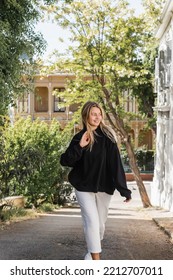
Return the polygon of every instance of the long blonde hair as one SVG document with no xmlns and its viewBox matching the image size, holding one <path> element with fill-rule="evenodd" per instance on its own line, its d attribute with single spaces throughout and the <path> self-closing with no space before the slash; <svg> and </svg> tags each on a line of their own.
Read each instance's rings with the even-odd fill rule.
<svg viewBox="0 0 173 280">
<path fill-rule="evenodd" d="M 90 142 L 88 146 L 90 148 L 90 152 L 91 150 L 95 141 L 95 138 L 96 132 L 92 130 L 92 128 L 88 121 L 89 117 L 90 111 L 93 107 L 97 107 L 101 111 L 102 119 L 100 123 L 100 127 L 102 131 L 111 141 L 115 143 L 116 141 L 116 135 L 113 129 L 105 124 L 104 121 L 104 112 L 100 105 L 97 103 L 93 101 L 89 101 L 85 103 L 82 108 L 81 113 L 83 128 L 85 128 L 86 129 L 88 133 L 90 138 Z"/>
</svg>

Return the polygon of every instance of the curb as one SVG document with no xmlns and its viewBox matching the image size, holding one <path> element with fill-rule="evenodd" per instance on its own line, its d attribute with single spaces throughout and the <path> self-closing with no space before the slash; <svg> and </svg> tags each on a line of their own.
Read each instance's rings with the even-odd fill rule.
<svg viewBox="0 0 173 280">
<path fill-rule="evenodd" d="M 153 218 L 153 220 L 157 225 L 159 227 L 167 234 L 170 239 L 171 243 L 173 243 L 173 218 L 171 217 L 166 217 L 164 218 Z"/>
</svg>

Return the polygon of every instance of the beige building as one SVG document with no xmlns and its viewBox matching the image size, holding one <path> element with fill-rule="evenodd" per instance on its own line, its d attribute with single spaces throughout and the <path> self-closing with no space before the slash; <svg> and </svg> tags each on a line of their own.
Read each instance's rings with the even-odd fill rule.
<svg viewBox="0 0 173 280">
<path fill-rule="evenodd" d="M 48 123 L 53 119 L 55 119 L 61 123 L 62 129 L 72 117 L 73 113 L 77 108 L 73 105 L 69 107 L 63 107 L 63 100 L 58 95 L 54 96 L 54 91 L 59 92 L 63 91 L 65 89 L 67 82 L 67 78 L 74 79 L 76 78 L 73 74 L 61 73 L 46 75 L 43 76 L 39 75 L 35 75 L 33 92 L 28 95 L 23 94 L 23 97 L 17 101 L 17 108 L 15 114 L 26 118 L 29 114 L 34 121 L 37 117 L 38 118 Z M 134 143 L 134 148 L 143 147 L 149 150 L 153 148 L 154 138 L 153 132 L 151 130 L 147 131 L 144 128 L 146 122 L 142 120 L 136 119 L 129 123 L 130 128 L 129 133 Z M 124 93 L 124 108 L 127 112 L 136 113 L 138 112 L 138 107 L 135 98 L 131 96 L 128 91 Z M 78 127 L 74 127 L 74 131 L 78 131 Z"/>
<path fill-rule="evenodd" d="M 63 128 L 69 120 L 74 109 L 72 105 L 71 108 L 62 107 L 63 100 L 59 97 L 54 95 L 54 91 L 58 92 L 64 91 L 66 84 L 67 78 L 74 79 L 75 77 L 71 74 L 61 73 L 57 75 L 51 74 L 53 75 L 46 75 L 44 76 L 40 75 L 36 75 L 34 79 L 34 85 L 33 92 L 29 94 L 24 94 L 17 102 L 17 108 L 14 114 L 24 117 L 31 116 L 32 120 L 34 120 L 38 118 L 48 123 L 53 119 L 58 120 L 61 124 Z M 70 108 L 71 112 L 68 112 Z"/>
</svg>

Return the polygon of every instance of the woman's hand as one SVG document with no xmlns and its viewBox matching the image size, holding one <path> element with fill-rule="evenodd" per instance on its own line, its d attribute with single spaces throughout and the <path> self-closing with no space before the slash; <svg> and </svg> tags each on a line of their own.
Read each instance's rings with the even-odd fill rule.
<svg viewBox="0 0 173 280">
<path fill-rule="evenodd" d="M 131 198 L 127 198 L 123 201 L 126 202 L 126 203 L 132 200 L 131 199 Z"/>
<path fill-rule="evenodd" d="M 79 143 L 81 147 L 84 147 L 88 145 L 90 141 L 90 138 L 88 132 L 86 131 L 82 136 L 82 137 Z"/>
</svg>

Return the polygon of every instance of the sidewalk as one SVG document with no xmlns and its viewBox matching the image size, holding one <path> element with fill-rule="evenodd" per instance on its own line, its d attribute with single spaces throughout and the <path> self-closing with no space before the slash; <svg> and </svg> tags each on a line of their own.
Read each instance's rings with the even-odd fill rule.
<svg viewBox="0 0 173 280">
<path fill-rule="evenodd" d="M 109 210 L 110 216 L 113 212 L 118 218 L 118 214 L 121 218 L 129 216 L 131 217 L 129 218 L 133 218 L 153 220 L 169 237 L 171 242 L 173 242 L 173 213 L 158 207 L 144 208 L 143 207 L 138 188 L 135 181 L 131 181 L 133 182 L 128 182 L 128 186 L 129 188 L 132 192 L 132 200 L 128 203 L 123 203 L 124 198 L 120 196 L 118 192 L 115 192 L 115 193 L 111 202 L 110 207 L 110 212 Z M 151 182 L 148 181 L 144 182 L 146 189 L 149 196 L 150 197 Z"/>
</svg>

